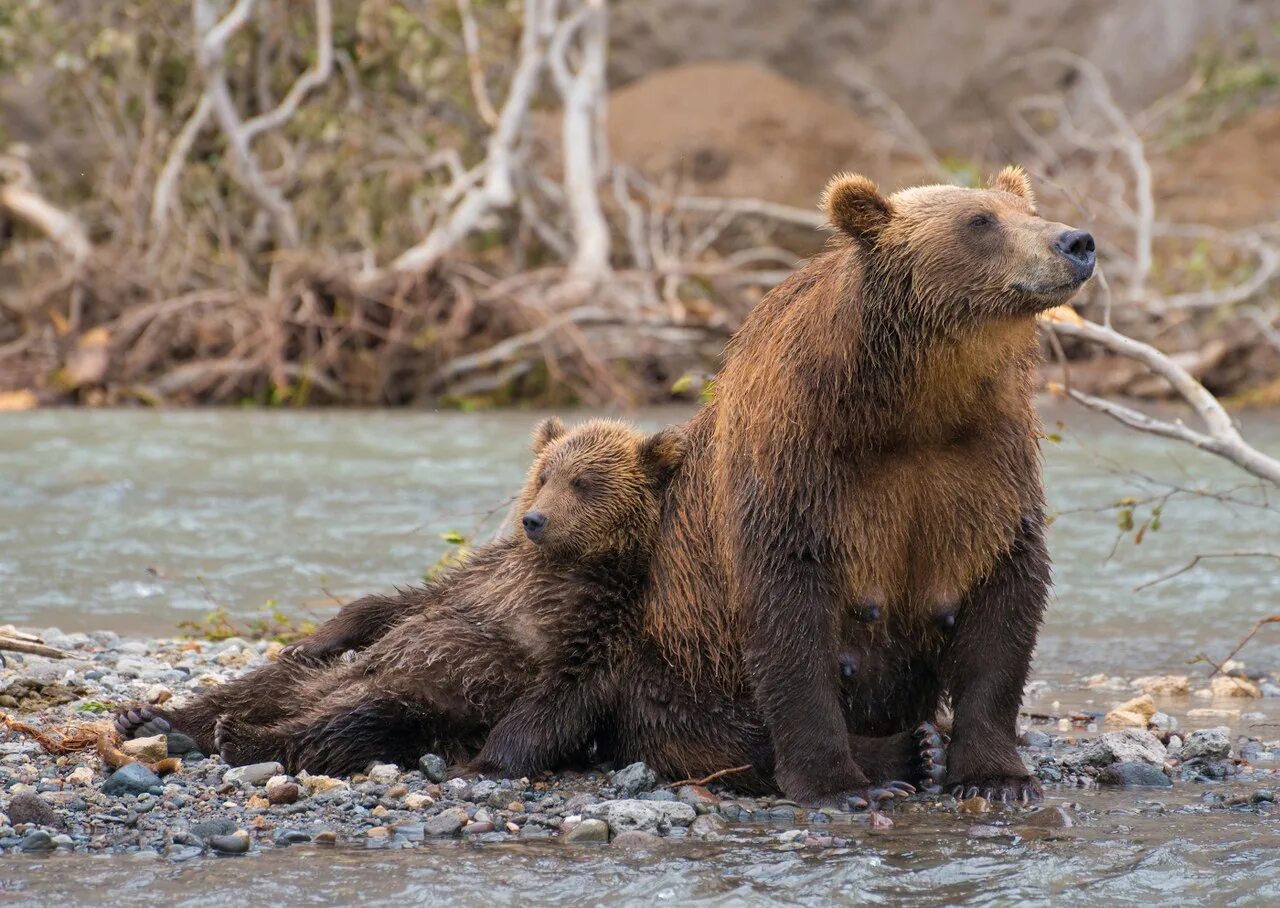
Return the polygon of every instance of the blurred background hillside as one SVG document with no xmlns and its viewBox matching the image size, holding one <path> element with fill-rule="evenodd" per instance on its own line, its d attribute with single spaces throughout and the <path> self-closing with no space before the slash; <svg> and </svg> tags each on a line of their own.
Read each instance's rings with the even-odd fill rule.
<svg viewBox="0 0 1280 908">
<path fill-rule="evenodd" d="M 1280 3 L 1257 0 L 1122 0 L 1115 2 L 684 0 L 193 0 L 4 0 L 0 5 L 0 407 L 61 403 L 447 404 L 466 408 L 517 403 L 637 404 L 699 394 L 729 334 L 768 288 L 824 242 L 816 196 L 834 171 L 862 170 L 890 189 L 925 180 L 975 185 L 1010 160 L 1028 167 L 1047 213 L 1098 235 L 1104 269 L 1081 308 L 1165 350 L 1215 392 L 1246 403 L 1280 401 Z M 1066 344 L 1075 384 L 1105 393 L 1163 397 L 1169 387 L 1139 368 Z"/>
</svg>

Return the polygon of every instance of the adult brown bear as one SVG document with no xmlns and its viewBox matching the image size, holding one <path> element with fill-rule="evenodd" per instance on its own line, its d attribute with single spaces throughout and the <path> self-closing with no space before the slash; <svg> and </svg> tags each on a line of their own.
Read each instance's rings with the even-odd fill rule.
<svg viewBox="0 0 1280 908">
<path fill-rule="evenodd" d="M 625 672 L 630 693 L 619 706 L 620 757 L 640 758 L 677 779 L 751 763 L 734 785 L 778 787 L 805 805 L 839 805 L 885 796 L 873 786 L 918 773 L 927 725 L 949 694 L 954 722 L 944 783 L 953 792 L 1013 800 L 1035 800 L 1041 793 L 1016 751 L 1016 719 L 1051 575 L 1044 539 L 1037 420 L 1033 406 L 1037 313 L 1065 302 L 1092 274 L 1096 255 L 1090 234 L 1042 219 L 1023 171 L 1007 167 L 983 190 L 927 185 L 884 196 L 865 177 L 837 176 L 823 202 L 838 235 L 830 246 L 768 295 L 733 339 L 711 403 L 688 424 L 688 456 L 666 495 L 641 636 Z"/>
</svg>

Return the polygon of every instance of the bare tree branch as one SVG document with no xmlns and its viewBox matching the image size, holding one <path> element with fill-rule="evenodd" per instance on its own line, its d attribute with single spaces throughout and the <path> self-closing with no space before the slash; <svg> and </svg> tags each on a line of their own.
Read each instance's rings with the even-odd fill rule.
<svg viewBox="0 0 1280 908">
<path fill-rule="evenodd" d="M 316 34 L 316 60 L 314 65 L 297 78 L 279 105 L 272 110 L 245 121 L 241 128 L 245 142 L 250 143 L 263 132 L 276 129 L 285 124 L 295 115 L 301 103 L 309 93 L 325 84 L 332 73 L 334 58 L 331 0 L 315 0 Z"/>
<path fill-rule="evenodd" d="M 1042 316 L 1042 322 L 1059 335 L 1086 340 L 1122 357 L 1138 362 L 1169 382 L 1177 393 L 1190 405 L 1204 424 L 1205 431 L 1195 430 L 1182 423 L 1160 420 L 1129 407 L 1070 388 L 1066 389 L 1068 395 L 1078 402 L 1137 430 L 1178 440 L 1223 457 L 1255 476 L 1280 485 L 1280 461 L 1255 449 L 1243 439 L 1227 412 L 1212 394 L 1178 363 L 1151 345 L 1129 338 L 1110 328 L 1082 319 L 1067 307 L 1060 307 Z"/>
<path fill-rule="evenodd" d="M 483 64 L 480 56 L 479 35 L 470 0 L 456 0 L 462 26 L 462 32 L 467 61 L 471 92 L 481 119 L 492 129 L 498 126 L 498 115 L 490 99 L 485 82 Z"/>
<path fill-rule="evenodd" d="M 76 218 L 46 200 L 40 192 L 33 173 L 27 161 L 15 154 L 0 154 L 0 207 L 9 210 L 12 214 L 41 231 L 69 255 L 74 266 L 83 263 L 92 251 L 92 244 L 84 228 Z"/>
</svg>

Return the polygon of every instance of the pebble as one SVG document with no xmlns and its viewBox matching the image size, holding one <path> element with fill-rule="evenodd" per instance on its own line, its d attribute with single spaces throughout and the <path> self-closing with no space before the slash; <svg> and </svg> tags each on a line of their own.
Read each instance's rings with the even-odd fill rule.
<svg viewBox="0 0 1280 908">
<path fill-rule="evenodd" d="M 401 773 L 399 767 L 393 764 L 385 763 L 372 765 L 366 773 L 369 780 L 378 784 L 388 785 L 395 782 L 399 779 Z"/>
<path fill-rule="evenodd" d="M 1026 819 L 1024 825 L 1039 828 L 1070 828 L 1076 826 L 1072 812 L 1061 806 L 1051 806 L 1042 808 L 1031 813 Z"/>
<path fill-rule="evenodd" d="M 984 797 L 976 796 L 964 800 L 959 803 L 957 809 L 961 814 L 972 815 L 978 815 L 990 812 L 991 808 L 991 803 Z"/>
<path fill-rule="evenodd" d="M 87 766 L 78 766 L 68 774 L 66 780 L 68 784 L 76 786 L 88 786 L 93 784 L 94 778 L 93 770 Z"/>
<path fill-rule="evenodd" d="M 51 806 L 37 794 L 29 791 L 23 791 L 14 795 L 6 809 L 8 817 L 7 825 L 31 824 L 40 826 L 61 828 L 63 824 Z"/>
<path fill-rule="evenodd" d="M 23 852 L 43 852 L 56 850 L 57 846 L 52 837 L 48 832 L 36 829 L 29 832 L 22 838 L 20 847 Z"/>
<path fill-rule="evenodd" d="M 171 756 L 182 756 L 198 751 L 198 746 L 194 739 L 185 734 L 174 731 L 167 733 L 168 754 Z"/>
<path fill-rule="evenodd" d="M 156 774 L 140 763 L 135 762 L 126 765 L 117 770 L 103 782 L 101 789 L 102 793 L 108 795 L 137 794 L 149 792 L 162 786 L 162 781 Z"/>
<path fill-rule="evenodd" d="M 629 830 L 615 835 L 612 841 L 612 846 L 630 850 L 650 850 L 660 845 L 661 841 L 660 837 L 650 832 L 639 830 Z"/>
<path fill-rule="evenodd" d="M 704 814 L 714 809 L 716 805 L 720 802 L 720 798 L 701 786 L 686 785 L 680 787 L 676 794 L 676 800 L 692 807 L 700 814 Z"/>
<path fill-rule="evenodd" d="M 447 770 L 447 764 L 443 757 L 431 753 L 421 756 L 419 763 L 419 767 L 428 780 L 435 783 L 440 783 L 444 781 Z"/>
<path fill-rule="evenodd" d="M 429 818 L 424 825 L 424 835 L 435 837 L 452 836 L 458 833 L 469 820 L 466 810 L 459 808 L 451 808 Z"/>
<path fill-rule="evenodd" d="M 250 846 L 250 838 L 247 831 L 240 830 L 228 835 L 215 835 L 210 837 L 208 841 L 211 848 L 218 853 L 231 855 L 248 853 Z"/>
<path fill-rule="evenodd" d="M 1231 745 L 1228 727 L 1222 726 L 1192 731 L 1186 736 L 1178 750 L 1178 756 L 1184 761 L 1199 759 L 1209 760 L 1226 758 L 1230 755 Z"/>
<path fill-rule="evenodd" d="M 419 810 L 434 805 L 435 800 L 429 796 L 418 793 L 410 793 L 404 797 L 403 802 L 404 807 L 410 810 Z"/>
<path fill-rule="evenodd" d="M 1053 740 L 1052 736 L 1044 732 L 1038 730 L 1028 729 L 1021 734 L 1019 738 L 1019 744 L 1026 747 L 1043 748 L 1047 748 L 1052 746 Z"/>
<path fill-rule="evenodd" d="M 566 841 L 570 843 L 607 843 L 609 839 L 609 827 L 607 823 L 598 819 L 584 819 L 565 835 Z"/>
<path fill-rule="evenodd" d="M 222 778 L 225 784 L 254 786 L 263 784 L 274 776 L 283 772 L 283 766 L 277 762 L 265 762 L 229 768 Z"/>
<path fill-rule="evenodd" d="M 1210 683 L 1210 691 L 1212 696 L 1216 698 L 1262 698 L 1262 692 L 1258 685 L 1248 679 L 1220 675 L 1214 677 Z"/>
<path fill-rule="evenodd" d="M 697 816 L 689 827 L 689 834 L 695 837 L 710 840 L 716 840 L 722 838 L 729 828 L 728 822 L 721 816 L 711 813 Z"/>
<path fill-rule="evenodd" d="M 1150 694 L 1143 695 L 1120 704 L 1105 715 L 1104 722 L 1107 726 L 1134 726 L 1145 728 L 1149 720 L 1156 712 L 1155 702 Z"/>
<path fill-rule="evenodd" d="M 297 784 L 290 782 L 279 784 L 266 788 L 266 796 L 270 805 L 286 805 L 295 803 L 299 800 L 301 792 Z"/>
<path fill-rule="evenodd" d="M 643 762 L 636 762 L 612 773 L 610 777 L 610 785 L 618 789 L 623 798 L 633 798 L 642 791 L 653 789 L 657 782 L 656 774 Z"/>
<path fill-rule="evenodd" d="M 1121 762 L 1104 767 L 1096 778 L 1099 784 L 1109 786 L 1132 787 L 1171 787 L 1173 783 L 1161 768 L 1146 762 Z"/>
<path fill-rule="evenodd" d="M 157 735 L 155 736 L 137 738 L 120 743 L 120 750 L 126 754 L 147 763 L 157 763 L 166 758 L 169 752 L 166 734 Z"/>
</svg>

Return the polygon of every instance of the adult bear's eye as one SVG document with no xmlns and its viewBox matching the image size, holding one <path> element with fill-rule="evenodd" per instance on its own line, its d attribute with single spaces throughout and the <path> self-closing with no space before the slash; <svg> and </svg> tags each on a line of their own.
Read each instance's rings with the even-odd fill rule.
<svg viewBox="0 0 1280 908">
<path fill-rule="evenodd" d="M 976 229 L 987 228 L 992 226 L 996 223 L 994 217 L 988 213 L 981 213 L 972 217 L 969 222 L 969 226 Z"/>
</svg>

